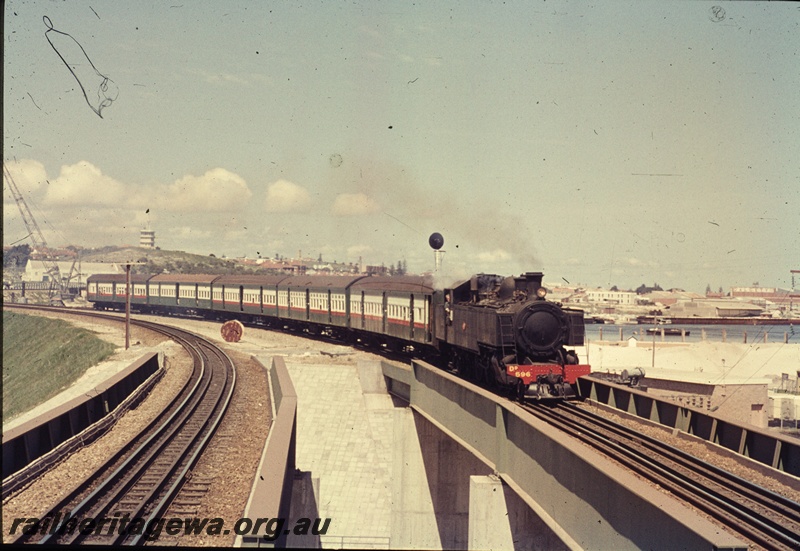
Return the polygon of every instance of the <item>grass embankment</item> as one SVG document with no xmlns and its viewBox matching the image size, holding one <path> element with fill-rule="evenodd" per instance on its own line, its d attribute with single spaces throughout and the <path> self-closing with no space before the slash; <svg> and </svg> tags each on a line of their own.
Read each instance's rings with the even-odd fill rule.
<svg viewBox="0 0 800 551">
<path fill-rule="evenodd" d="M 4 422 L 42 403 L 73 383 L 90 367 L 109 357 L 115 350 L 114 345 L 98 338 L 93 332 L 76 327 L 64 321 L 3 311 L 3 330 L 2 357 L 3 406 L 2 413 Z"/>
</svg>

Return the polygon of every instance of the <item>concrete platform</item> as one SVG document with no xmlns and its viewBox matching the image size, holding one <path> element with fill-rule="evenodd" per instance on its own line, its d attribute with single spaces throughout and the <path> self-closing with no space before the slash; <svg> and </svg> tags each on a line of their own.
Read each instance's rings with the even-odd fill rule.
<svg viewBox="0 0 800 551">
<path fill-rule="evenodd" d="M 389 548 L 391 514 L 393 422 L 394 407 L 382 384 L 379 362 L 359 362 L 357 366 L 296 363 L 287 358 L 286 363 L 298 396 L 296 465 L 299 470 L 310 473 L 312 480 L 318 480 L 316 502 L 319 518 L 332 518 L 327 534 L 319 539 L 323 547 L 372 548 Z"/>
</svg>

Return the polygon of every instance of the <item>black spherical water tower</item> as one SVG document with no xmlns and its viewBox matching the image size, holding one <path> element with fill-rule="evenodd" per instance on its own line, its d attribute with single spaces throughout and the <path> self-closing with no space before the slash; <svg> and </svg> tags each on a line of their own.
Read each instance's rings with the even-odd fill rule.
<svg viewBox="0 0 800 551">
<path fill-rule="evenodd" d="M 435 272 L 439 271 L 441 267 L 442 257 L 445 251 L 440 250 L 444 243 L 444 238 L 439 232 L 435 232 L 430 235 L 429 240 L 429 244 L 432 249 L 434 249 Z"/>
<path fill-rule="evenodd" d="M 430 235 L 429 240 L 429 246 L 435 250 L 440 250 L 444 243 L 444 237 L 440 233 L 436 232 Z"/>
</svg>

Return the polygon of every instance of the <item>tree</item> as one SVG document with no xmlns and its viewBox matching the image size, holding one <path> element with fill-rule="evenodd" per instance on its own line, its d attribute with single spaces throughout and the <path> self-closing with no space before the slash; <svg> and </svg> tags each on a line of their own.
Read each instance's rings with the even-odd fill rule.
<svg viewBox="0 0 800 551">
<path fill-rule="evenodd" d="M 706 289 L 706 295 L 707 295 L 711 294 L 712 290 L 710 283 L 708 283 Z"/>
<path fill-rule="evenodd" d="M 26 265 L 31 254 L 31 248 L 28 244 L 14 245 L 8 252 L 3 255 L 3 264 L 4 268 L 8 267 L 11 268 L 15 267 L 24 268 Z"/>
<path fill-rule="evenodd" d="M 614 292 L 618 292 L 619 290 L 617 286 L 615 285 L 610 288 L 610 291 Z"/>
</svg>

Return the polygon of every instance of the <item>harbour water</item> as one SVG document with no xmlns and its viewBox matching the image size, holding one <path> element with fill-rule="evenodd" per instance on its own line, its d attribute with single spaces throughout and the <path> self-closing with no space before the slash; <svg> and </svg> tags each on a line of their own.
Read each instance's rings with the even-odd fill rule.
<svg viewBox="0 0 800 551">
<path fill-rule="evenodd" d="M 746 335 L 747 343 L 763 342 L 766 332 L 767 342 L 778 343 L 783 343 L 785 334 L 790 344 L 800 344 L 800 326 L 782 325 L 762 326 L 726 325 L 669 325 L 664 327 L 670 330 L 679 330 L 683 329 L 689 334 L 683 337 L 679 334 L 675 335 L 664 335 L 663 340 L 667 342 L 700 342 L 704 340 L 710 342 L 723 342 L 723 331 L 725 335 L 724 341 L 734 343 L 743 343 Z M 652 341 L 654 336 L 645 332 L 654 325 L 626 324 L 587 324 L 585 328 L 587 341 L 593 341 L 604 340 L 608 341 L 627 340 L 632 336 L 641 341 Z M 655 336 L 656 341 L 662 341 L 662 335 L 658 332 Z M 620 331 L 623 332 L 620 340 Z"/>
</svg>

